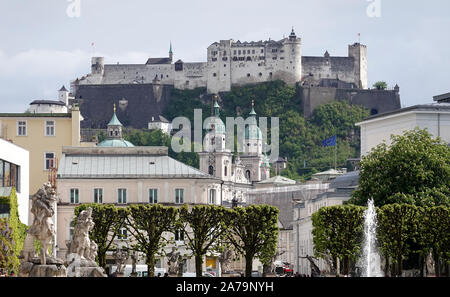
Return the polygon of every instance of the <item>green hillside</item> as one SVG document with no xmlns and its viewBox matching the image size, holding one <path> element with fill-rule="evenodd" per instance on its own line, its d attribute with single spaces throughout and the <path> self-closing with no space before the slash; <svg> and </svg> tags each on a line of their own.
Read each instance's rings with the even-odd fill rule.
<svg viewBox="0 0 450 297">
<path fill-rule="evenodd" d="M 227 116 L 233 117 L 240 116 L 246 118 L 251 109 L 251 100 L 255 99 L 255 110 L 258 116 L 264 116 L 268 118 L 268 125 L 270 125 L 270 117 L 280 117 L 280 157 L 288 157 L 288 169 L 284 171 L 282 175 L 297 180 L 307 180 L 314 173 L 329 169 L 334 166 L 334 147 L 322 148 L 322 140 L 337 134 L 337 167 L 350 167 L 346 159 L 359 157 L 360 142 L 359 137 L 359 128 L 354 126 L 356 122 L 360 121 L 370 113 L 359 106 L 352 106 L 345 102 L 335 102 L 321 106 L 315 110 L 311 118 L 307 120 L 303 117 L 301 99 L 296 87 L 287 85 L 281 81 L 275 81 L 251 86 L 237 87 L 228 92 L 220 94 L 221 117 L 224 122 Z M 163 115 L 170 120 L 178 116 L 185 116 L 193 122 L 194 109 L 199 108 L 203 110 L 203 118 L 210 116 L 212 107 L 212 95 L 207 95 L 204 88 L 192 90 L 173 90 L 171 102 Z M 157 145 L 168 144 L 168 139 L 164 139 L 157 131 L 130 131 L 126 133 L 126 139 L 137 145 Z M 198 168 L 198 157 L 194 154 L 178 154 L 168 151 L 172 156 Z"/>
</svg>

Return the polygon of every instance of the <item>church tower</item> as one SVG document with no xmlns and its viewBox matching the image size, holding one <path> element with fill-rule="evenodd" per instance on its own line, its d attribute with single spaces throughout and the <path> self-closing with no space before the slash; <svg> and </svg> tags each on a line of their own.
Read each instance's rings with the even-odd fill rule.
<svg viewBox="0 0 450 297">
<path fill-rule="evenodd" d="M 173 62 L 173 56 L 172 45 L 170 41 L 169 57 L 170 61 Z"/>
<path fill-rule="evenodd" d="M 262 150 L 262 146 L 263 144 L 261 131 L 257 124 L 256 115 L 257 115 L 254 109 L 254 100 L 252 100 L 252 108 L 249 117 L 246 121 L 244 140 L 244 144 L 243 153 L 240 158 L 242 163 L 245 167 L 245 177 L 251 182 L 258 182 L 262 180 L 266 179 L 270 177 L 270 170 L 268 167 L 267 158 L 263 155 Z"/>
<path fill-rule="evenodd" d="M 226 129 L 224 124 L 220 117 L 220 107 L 217 102 L 217 94 L 214 97 L 214 113 L 212 116 L 205 120 L 205 124 L 204 128 L 209 130 L 204 139 L 203 147 L 203 151 L 199 153 L 200 163 L 200 170 L 216 177 L 224 181 L 231 181 L 232 173 L 232 154 L 230 150 L 226 149 Z"/>
</svg>

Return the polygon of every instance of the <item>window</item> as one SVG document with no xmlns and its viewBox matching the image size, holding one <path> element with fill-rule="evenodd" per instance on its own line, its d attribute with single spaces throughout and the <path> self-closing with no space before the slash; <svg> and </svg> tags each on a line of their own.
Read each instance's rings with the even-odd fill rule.
<svg viewBox="0 0 450 297">
<path fill-rule="evenodd" d="M 214 189 L 210 189 L 209 196 L 209 204 L 215 204 L 216 198 L 216 190 Z"/>
<path fill-rule="evenodd" d="M 158 203 L 158 190 L 156 189 L 149 189 L 149 203 L 152 204 Z"/>
<path fill-rule="evenodd" d="M 94 203 L 103 203 L 103 189 L 101 188 L 95 188 L 94 191 Z"/>
<path fill-rule="evenodd" d="M 227 176 L 227 166 L 225 166 L 224 169 L 224 176 Z"/>
<path fill-rule="evenodd" d="M 250 170 L 247 170 L 246 172 L 246 176 L 249 181 L 251 177 L 251 175 Z"/>
<path fill-rule="evenodd" d="M 3 185 L 4 187 L 8 187 L 10 186 L 11 168 L 11 163 L 7 162 L 4 162 L 3 179 Z"/>
<path fill-rule="evenodd" d="M 17 136 L 27 136 L 27 122 L 25 121 L 18 121 L 17 124 Z"/>
<path fill-rule="evenodd" d="M 215 174 L 214 173 L 214 167 L 210 165 L 208 169 L 208 173 L 211 175 Z"/>
<path fill-rule="evenodd" d="M 216 77 L 218 75 L 215 73 L 213 73 L 213 77 Z"/>
<path fill-rule="evenodd" d="M 175 241 L 184 241 L 184 234 L 183 230 L 176 230 L 174 234 L 174 237 Z"/>
<path fill-rule="evenodd" d="M 247 77 L 250 77 L 250 73 L 247 73 Z"/>
<path fill-rule="evenodd" d="M 49 170 L 53 168 L 54 168 L 55 164 L 55 153 L 51 152 L 46 152 L 45 155 L 45 170 Z"/>
<path fill-rule="evenodd" d="M 184 202 L 184 189 L 175 189 L 175 203 L 178 204 L 183 204 Z"/>
<path fill-rule="evenodd" d="M 55 122 L 53 121 L 46 121 L 45 124 L 45 136 L 55 136 Z"/>
<path fill-rule="evenodd" d="M 119 188 L 117 194 L 118 194 L 117 196 L 118 200 L 117 200 L 119 204 L 125 204 L 127 203 L 127 199 L 126 195 L 127 197 L 126 189 L 122 188 Z"/>
<path fill-rule="evenodd" d="M 78 204 L 79 202 L 79 189 L 77 188 L 72 188 L 74 189 L 70 189 L 70 203 L 74 204 Z"/>
<path fill-rule="evenodd" d="M 128 238 L 127 235 L 127 229 L 125 228 L 121 228 L 118 230 L 117 237 L 115 237 L 119 240 L 126 240 Z"/>
</svg>

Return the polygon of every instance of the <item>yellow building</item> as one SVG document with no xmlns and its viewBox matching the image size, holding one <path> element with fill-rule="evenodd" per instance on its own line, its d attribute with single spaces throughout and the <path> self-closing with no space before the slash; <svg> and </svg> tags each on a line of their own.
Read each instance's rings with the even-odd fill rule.
<svg viewBox="0 0 450 297">
<path fill-rule="evenodd" d="M 95 146 L 95 143 L 82 143 L 80 135 L 80 122 L 82 119 L 78 106 L 75 106 L 70 113 L 0 113 L 0 138 L 10 141 L 24 148 L 30 152 L 30 176 L 29 191 L 30 195 L 34 194 L 44 183 L 49 180 L 51 169 L 55 167 L 62 154 L 62 146 Z"/>
</svg>

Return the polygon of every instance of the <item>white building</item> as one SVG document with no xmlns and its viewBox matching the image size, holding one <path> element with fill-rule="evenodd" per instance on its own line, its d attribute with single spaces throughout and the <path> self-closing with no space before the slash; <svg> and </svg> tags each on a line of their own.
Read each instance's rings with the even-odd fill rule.
<svg viewBox="0 0 450 297">
<path fill-rule="evenodd" d="M 361 156 L 367 155 L 371 150 L 384 141 L 390 145 L 390 138 L 391 134 L 400 135 L 408 130 L 412 130 L 417 127 L 425 129 L 435 137 L 441 137 L 443 141 L 450 143 L 450 103 L 432 103 L 428 104 L 417 105 L 401 109 L 386 113 L 375 115 L 368 118 L 362 122 L 355 124 L 361 127 Z"/>
<path fill-rule="evenodd" d="M 311 270 L 309 260 L 301 257 L 310 256 L 314 256 L 314 248 L 312 232 L 313 228 L 311 219 L 313 214 L 318 211 L 321 207 L 340 205 L 351 198 L 351 194 L 358 185 L 359 172 L 355 171 L 345 175 L 339 176 L 330 183 L 328 191 L 311 197 L 310 198 L 296 201 L 294 208 L 293 235 L 294 247 L 294 271 L 302 274 L 311 275 Z M 315 263 L 321 271 L 330 269 L 322 258 Z"/>
<path fill-rule="evenodd" d="M 27 112 L 32 113 L 67 113 L 69 109 L 69 99 L 74 99 L 70 95 L 68 90 L 63 86 L 58 92 L 58 100 L 35 100 L 30 103 L 30 107 L 28 108 Z"/>
<path fill-rule="evenodd" d="M 161 115 L 157 116 L 159 117 L 152 117 L 151 123 L 150 121 L 148 124 L 148 129 L 151 130 L 160 130 L 169 136 L 172 129 L 172 125 L 166 118 Z"/>
<path fill-rule="evenodd" d="M 16 190 L 18 202 L 19 216 L 22 223 L 28 224 L 29 202 L 29 151 L 26 150 L 10 142 L 0 138 L 0 187 L 9 191 L 8 188 L 14 187 Z"/>
</svg>

